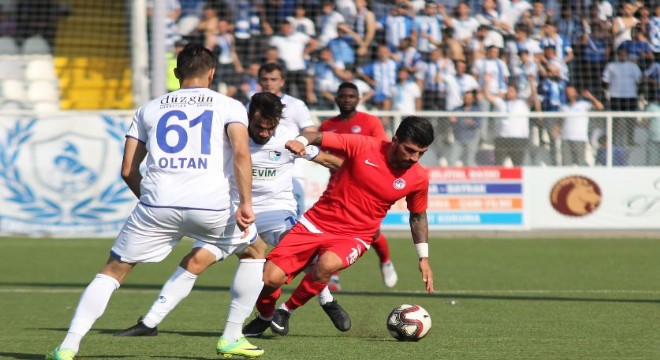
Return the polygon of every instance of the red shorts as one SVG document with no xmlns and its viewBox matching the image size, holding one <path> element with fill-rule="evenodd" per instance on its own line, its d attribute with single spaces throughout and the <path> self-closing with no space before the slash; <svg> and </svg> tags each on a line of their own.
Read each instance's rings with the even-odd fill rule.
<svg viewBox="0 0 660 360">
<path fill-rule="evenodd" d="M 265 258 L 271 261 L 285 272 L 288 277 L 287 283 L 288 283 L 318 257 L 328 251 L 337 255 L 342 259 L 343 265 L 342 269 L 351 265 L 368 250 L 368 243 L 356 238 L 351 238 L 344 235 L 340 235 L 324 233 L 313 233 L 300 223 L 297 223 L 281 240 Z"/>
</svg>

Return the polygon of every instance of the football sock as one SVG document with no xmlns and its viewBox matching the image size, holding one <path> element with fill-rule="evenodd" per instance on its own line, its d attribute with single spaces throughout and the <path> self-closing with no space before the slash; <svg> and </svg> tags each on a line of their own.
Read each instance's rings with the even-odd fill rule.
<svg viewBox="0 0 660 360">
<path fill-rule="evenodd" d="M 276 303 L 280 296 L 282 291 L 280 287 L 272 292 L 268 293 L 264 293 L 264 291 L 260 294 L 256 304 L 257 309 L 261 318 L 267 320 L 272 319 L 275 308 Z M 265 291 L 268 291 L 267 288 L 264 288 Z"/>
<path fill-rule="evenodd" d="M 313 280 L 311 273 L 306 274 L 298 286 L 296 287 L 291 296 L 285 303 L 286 307 L 291 311 L 303 305 L 312 298 L 319 294 L 327 285 L 327 283 L 323 283 Z"/>
<path fill-rule="evenodd" d="M 328 288 L 327 286 L 319 293 L 318 298 L 320 305 L 324 305 L 329 302 L 332 302 L 334 299 L 332 294 Z"/>
<path fill-rule="evenodd" d="M 195 283 L 197 276 L 187 271 L 183 268 L 179 266 L 165 284 L 162 289 L 158 297 L 141 322 L 148 327 L 153 328 L 157 326 L 183 299 L 189 295 Z"/>
<path fill-rule="evenodd" d="M 385 264 L 389 263 L 390 259 L 390 255 L 389 246 L 386 237 L 381 233 L 371 244 L 378 256 L 381 264 Z"/>
<path fill-rule="evenodd" d="M 231 301 L 228 315 L 222 337 L 230 342 L 235 342 L 242 334 L 242 327 L 245 321 L 251 312 L 263 287 L 263 270 L 265 259 L 244 259 L 239 262 L 230 290 L 231 296 Z"/>
<path fill-rule="evenodd" d="M 77 354 L 82 337 L 89 331 L 94 323 L 104 312 L 111 297 L 113 292 L 120 287 L 119 282 L 110 276 L 102 274 L 97 274 L 87 287 L 81 296 L 66 336 L 60 347 L 62 349 L 70 349 Z"/>
</svg>

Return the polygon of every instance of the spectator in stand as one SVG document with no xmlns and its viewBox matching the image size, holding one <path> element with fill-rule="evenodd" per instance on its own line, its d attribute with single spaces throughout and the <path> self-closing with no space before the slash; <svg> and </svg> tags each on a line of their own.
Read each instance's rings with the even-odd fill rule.
<svg viewBox="0 0 660 360">
<path fill-rule="evenodd" d="M 531 37 L 537 40 L 541 40 L 544 26 L 551 16 L 550 14 L 546 12 L 544 0 L 535 0 L 533 3 L 531 18 L 532 28 Z"/>
<path fill-rule="evenodd" d="M 598 98 L 603 98 L 602 83 L 599 77 L 594 75 L 602 74 L 606 64 L 610 56 L 611 50 L 608 39 L 608 31 L 603 26 L 602 22 L 599 21 L 590 23 L 581 38 L 582 50 L 582 54 L 581 69 L 578 75 L 578 82 Z"/>
<path fill-rule="evenodd" d="M 569 40 L 570 43 L 576 43 L 579 38 L 584 32 L 583 24 L 579 17 L 574 12 L 573 5 L 565 3 L 561 9 L 561 13 L 560 17 L 557 22 L 557 30 L 558 34 L 564 38 Z"/>
<path fill-rule="evenodd" d="M 456 13 L 453 17 L 448 15 L 443 5 L 438 6 L 441 15 L 445 20 L 447 26 L 453 29 L 453 38 L 459 41 L 464 47 L 469 43 L 473 36 L 473 34 L 479 26 L 479 22 L 470 14 L 471 10 L 469 5 L 465 2 L 461 2 L 456 9 Z"/>
<path fill-rule="evenodd" d="M 308 71 L 306 100 L 308 104 L 312 103 L 316 104 L 317 108 L 321 110 L 328 110 L 332 109 L 334 105 L 336 89 L 343 81 L 349 79 L 345 72 L 345 66 L 343 62 L 335 60 L 331 51 L 327 48 L 322 48 L 319 52 L 318 61 L 311 64 Z"/>
<path fill-rule="evenodd" d="M 621 16 L 616 17 L 613 21 L 612 32 L 614 38 L 613 43 L 613 48 L 617 50 L 619 46 L 627 40 L 632 40 L 632 28 L 636 26 L 640 21 L 633 16 L 636 9 L 636 5 L 629 3 L 623 3 L 621 6 Z"/>
<path fill-rule="evenodd" d="M 436 48 L 431 53 L 429 60 L 419 64 L 419 69 L 417 73 L 417 83 L 422 90 L 423 110 L 430 110 L 441 111 L 446 109 L 446 80 L 447 76 L 456 74 L 453 62 L 444 56 L 444 51 L 440 48 Z"/>
<path fill-rule="evenodd" d="M 591 9 L 591 6 L 595 7 L 598 17 L 601 21 L 606 22 L 612 19 L 614 14 L 614 10 L 611 3 L 607 0 L 592 0 L 589 6 Z"/>
<path fill-rule="evenodd" d="M 394 90 L 393 101 L 393 110 L 401 112 L 404 115 L 411 115 L 415 114 L 422 109 L 422 97 L 421 91 L 416 82 L 412 80 L 411 73 L 405 67 L 400 67 L 397 72 L 397 83 Z"/>
<path fill-rule="evenodd" d="M 512 70 L 520 64 L 518 54 L 524 50 L 533 59 L 540 58 L 543 52 L 539 44 L 539 42 L 529 37 L 530 28 L 523 24 L 516 24 L 514 28 L 514 38 L 507 42 L 506 54 L 508 59 L 509 68 Z"/>
<path fill-rule="evenodd" d="M 403 1 L 398 3 L 396 7 L 391 10 L 388 15 L 381 20 L 381 25 L 383 29 L 385 40 L 385 44 L 389 47 L 390 51 L 396 51 L 400 42 L 403 38 L 411 37 L 413 28 L 413 19 L 411 15 L 414 13 L 407 1 Z"/>
<path fill-rule="evenodd" d="M 573 60 L 574 56 L 570 41 L 566 38 L 557 33 L 557 24 L 553 21 L 547 21 L 544 27 L 544 35 L 541 39 L 540 44 L 541 48 L 551 47 L 555 47 L 555 56 L 566 64 L 570 63 Z"/>
<path fill-rule="evenodd" d="M 219 19 L 217 29 L 215 36 L 208 39 L 205 47 L 209 49 L 213 49 L 218 56 L 218 63 L 213 81 L 213 86 L 217 89 L 219 84 L 224 84 L 226 87 L 225 95 L 232 97 L 236 94 L 238 78 L 243 71 L 243 67 L 239 58 L 235 50 L 234 39 L 233 35 L 230 31 L 230 26 L 227 20 L 223 19 Z"/>
<path fill-rule="evenodd" d="M 443 40 L 441 46 L 447 57 L 454 61 L 466 61 L 466 58 L 463 46 L 459 41 L 454 38 L 454 28 L 445 28 L 442 33 Z"/>
<path fill-rule="evenodd" d="M 266 9 L 264 8 L 263 1 L 243 0 L 235 0 L 229 3 L 234 4 L 234 31 L 236 52 L 244 63 L 256 62 L 261 57 L 266 46 L 266 38 L 272 36 L 273 32 L 271 25 L 266 19 Z"/>
<path fill-rule="evenodd" d="M 475 18 L 479 23 L 479 24 L 484 25 L 500 34 L 506 34 L 510 32 L 511 26 L 510 24 L 502 20 L 497 10 L 497 4 L 495 0 L 483 0 L 482 4 L 482 8 L 479 14 L 476 15 Z"/>
<path fill-rule="evenodd" d="M 632 28 L 632 34 L 633 40 L 626 40 L 621 45 L 622 48 L 626 49 L 627 53 L 629 59 L 637 64 L 643 70 L 649 67 L 653 61 L 654 57 L 653 51 L 647 38 L 641 27 L 639 25 Z"/>
<path fill-rule="evenodd" d="M 615 61 L 607 64 L 602 77 L 603 81 L 607 84 L 610 98 L 610 109 L 613 111 L 638 111 L 638 85 L 641 81 L 642 75 L 641 71 L 637 64 L 628 60 L 626 49 L 620 48 L 616 50 L 617 57 Z M 627 118 L 615 118 L 613 126 L 613 140 L 615 144 L 623 146 L 634 144 L 634 137 L 635 119 Z"/>
<path fill-rule="evenodd" d="M 306 12 L 305 5 L 301 2 L 297 3 L 294 9 L 294 16 L 286 18 L 291 24 L 294 30 L 294 31 L 303 33 L 307 35 L 312 38 L 316 37 L 316 28 L 314 22 L 310 18 L 306 17 Z"/>
<path fill-rule="evenodd" d="M 280 34 L 272 37 L 269 42 L 270 46 L 277 48 L 279 56 L 285 63 L 289 88 L 288 92 L 291 96 L 300 98 L 306 95 L 306 79 L 307 75 L 306 66 L 306 59 L 308 59 L 310 53 L 316 49 L 317 41 L 304 34 L 299 32 L 294 32 L 292 26 L 288 21 L 284 20 L 280 26 Z"/>
<path fill-rule="evenodd" d="M 557 65 L 549 64 L 543 72 L 544 76 L 539 85 L 538 94 L 541 101 L 541 109 L 545 112 L 558 112 L 561 106 L 566 103 L 565 95 L 566 81 L 562 79 L 560 67 Z M 542 119 L 544 127 L 549 137 L 550 144 L 550 165 L 559 165 L 559 146 L 560 124 L 558 118 L 551 117 L 547 117 Z"/>
<path fill-rule="evenodd" d="M 332 51 L 335 60 L 343 62 L 347 68 L 355 68 L 356 60 L 355 48 L 359 47 L 359 43 L 363 40 L 345 23 L 341 23 L 337 25 L 337 31 L 338 37 L 331 39 L 326 46 Z"/>
<path fill-rule="evenodd" d="M 529 120 L 528 115 L 530 111 L 530 103 L 533 102 L 536 95 L 536 90 L 533 90 L 533 95 L 528 99 L 519 99 L 515 86 L 509 84 L 504 100 L 502 97 L 492 94 L 489 87 L 484 88 L 484 95 L 487 101 L 491 103 L 495 112 L 511 114 L 501 119 L 497 120 L 495 139 L 495 164 L 500 166 L 505 165 L 506 158 L 509 158 L 514 166 L 522 166 L 525 158 L 527 145 L 529 140 Z M 487 80 L 489 80 L 490 75 L 486 75 Z"/>
<path fill-rule="evenodd" d="M 649 140 L 647 148 L 647 165 L 652 166 L 660 166 L 660 103 L 658 94 L 660 91 L 660 86 L 655 88 L 659 90 L 650 94 L 649 102 L 645 110 L 650 113 L 656 114 L 648 120 L 649 132 Z M 654 65 L 658 65 L 657 61 Z"/>
<path fill-rule="evenodd" d="M 275 63 L 279 65 L 283 68 L 285 68 L 285 64 L 284 62 L 280 57 L 278 48 L 270 46 L 265 51 L 263 56 L 260 60 L 259 62 L 263 64 L 271 63 Z"/>
<path fill-rule="evenodd" d="M 612 143 L 612 166 L 626 166 L 628 162 L 628 152 L 625 147 L 619 145 L 615 143 Z M 606 135 L 601 135 L 598 140 L 599 146 L 596 155 L 596 165 L 607 166 L 608 152 L 607 139 Z"/>
<path fill-rule="evenodd" d="M 390 57 L 389 45 L 381 44 L 378 47 L 376 60 L 359 68 L 357 75 L 369 84 L 375 91 L 372 101 L 378 109 L 385 110 L 390 110 L 392 101 L 392 90 L 396 82 L 396 74 L 397 66 L 395 61 Z"/>
<path fill-rule="evenodd" d="M 490 29 L 488 25 L 480 25 L 469 45 L 469 52 L 472 62 L 486 58 L 486 51 L 489 46 L 494 46 L 500 49 L 504 49 L 504 41 L 502 35 L 499 33 Z"/>
<path fill-rule="evenodd" d="M 500 14 L 501 21 L 507 23 L 510 30 L 509 33 L 513 33 L 514 27 L 522 18 L 524 13 L 530 13 L 532 9 L 532 5 L 528 1 L 524 0 L 511 0 L 509 1 L 499 1 L 500 7 Z"/>
<path fill-rule="evenodd" d="M 405 38 L 401 40 L 398 51 L 391 56 L 398 64 L 398 68 L 405 68 L 408 72 L 412 73 L 416 73 L 419 69 L 419 65 L 422 59 L 422 57 L 418 50 L 414 47 L 410 38 Z"/>
<path fill-rule="evenodd" d="M 539 84 L 539 72 L 537 64 L 533 61 L 529 51 L 525 49 L 521 49 L 516 57 L 518 58 L 518 62 L 516 66 L 512 68 L 512 79 L 515 84 L 520 97 L 526 99 L 532 95 L 532 88 L 533 84 Z M 541 111 L 540 107 L 534 106 L 534 110 Z"/>
<path fill-rule="evenodd" d="M 235 97 L 236 99 L 240 101 L 245 105 L 247 105 L 254 94 L 262 91 L 259 83 L 259 79 L 258 72 L 260 67 L 260 63 L 250 63 L 246 68 L 238 87 L 238 92 Z"/>
<path fill-rule="evenodd" d="M 568 85 L 565 90 L 567 103 L 561 106 L 560 111 L 568 113 L 578 113 L 582 115 L 578 116 L 566 116 L 561 123 L 561 145 L 562 165 L 567 166 L 575 165 L 582 166 L 586 166 L 587 144 L 589 140 L 589 118 L 586 113 L 594 109 L 599 111 L 604 109 L 604 105 L 587 90 L 582 90 L 582 99 L 580 99 L 576 87 Z"/>
<path fill-rule="evenodd" d="M 475 61 L 473 67 L 472 72 L 479 83 L 480 88 L 484 91 L 488 87 L 492 95 L 502 96 L 507 93 L 508 80 L 510 76 L 509 70 L 505 63 L 499 58 L 500 50 L 497 46 L 492 45 L 487 48 L 486 54 L 486 58 Z"/>
<path fill-rule="evenodd" d="M 181 11 L 180 15 L 177 21 L 177 25 L 179 33 L 182 37 L 185 37 L 195 30 L 203 15 L 206 0 L 179 0 Z"/>
<path fill-rule="evenodd" d="M 370 61 L 371 61 L 371 54 L 374 53 L 375 43 L 374 38 L 376 34 L 376 19 L 374 13 L 367 8 L 367 0 L 355 0 L 356 12 L 357 10 L 355 21 L 352 26 L 352 28 L 360 38 L 359 46 L 356 50 L 357 57 L 357 64 L 362 65 Z"/>
<path fill-rule="evenodd" d="M 179 0 L 167 0 L 165 3 L 165 10 L 166 14 L 165 23 L 165 44 L 171 51 L 174 47 L 174 43 L 182 38 L 181 37 L 178 31 L 177 22 L 181 14 L 181 8 Z M 153 16 L 153 0 L 149 0 L 147 3 L 147 13 L 149 17 Z M 42 16 L 45 14 L 41 13 L 38 15 Z M 45 3 L 49 3 L 52 1 L 48 1 Z"/>
<path fill-rule="evenodd" d="M 413 46 L 418 49 L 423 58 L 426 59 L 430 56 L 430 52 L 442 44 L 442 25 L 444 25 L 444 20 L 438 13 L 438 4 L 432 1 L 426 1 L 422 14 L 415 15 L 414 22 L 414 26 L 412 34 L 412 38 Z"/>
<path fill-rule="evenodd" d="M 344 18 L 346 22 L 351 24 L 354 23 L 357 16 L 357 7 L 354 0 L 335 0 L 336 7 L 336 11 L 340 13 Z"/>
<path fill-rule="evenodd" d="M 654 11 L 652 16 L 649 21 L 649 37 L 650 41 L 654 54 L 655 59 L 658 60 L 660 59 L 660 1 L 654 7 Z"/>
<path fill-rule="evenodd" d="M 213 50 L 207 46 L 207 42 L 214 38 L 217 32 L 218 24 L 219 19 L 217 9 L 213 6 L 209 4 L 206 4 L 203 9 L 202 16 L 195 29 L 188 36 L 191 40 L 194 43 L 203 45 L 211 50 Z"/>
<path fill-rule="evenodd" d="M 479 86 L 475 78 L 467 72 L 468 70 L 467 64 L 463 61 L 459 60 L 454 62 L 455 64 L 456 74 L 455 76 L 461 97 L 463 97 L 466 92 L 475 91 L 479 89 Z"/>
<path fill-rule="evenodd" d="M 449 120 L 453 128 L 454 141 L 451 149 L 451 153 L 449 161 L 449 166 L 476 166 L 476 156 L 479 146 L 480 138 L 481 118 L 474 116 L 461 116 L 457 117 L 451 116 Z M 464 93 L 463 98 L 463 105 L 454 109 L 454 111 L 467 112 L 479 112 L 480 110 L 477 104 L 476 90 L 472 90 Z"/>
<path fill-rule="evenodd" d="M 543 55 L 539 61 L 540 66 L 539 69 L 540 74 L 544 77 L 548 76 L 549 70 L 551 68 L 555 68 L 559 70 L 559 73 L 562 80 L 567 81 L 569 80 L 569 72 L 568 67 L 565 62 L 558 57 L 556 53 L 556 47 L 553 46 L 543 47 Z"/>
<path fill-rule="evenodd" d="M 324 47 L 327 45 L 330 40 L 338 37 L 337 28 L 339 24 L 346 22 L 345 17 L 335 10 L 335 4 L 334 0 L 322 0 L 321 7 L 321 12 L 316 21 L 318 28 L 318 40 L 319 46 Z"/>
</svg>

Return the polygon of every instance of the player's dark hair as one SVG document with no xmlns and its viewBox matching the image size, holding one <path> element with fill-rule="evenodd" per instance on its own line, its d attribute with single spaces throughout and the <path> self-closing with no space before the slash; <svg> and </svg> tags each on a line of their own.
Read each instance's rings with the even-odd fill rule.
<svg viewBox="0 0 660 360">
<path fill-rule="evenodd" d="M 408 140 L 420 147 L 428 147 L 434 140 L 434 130 L 430 121 L 424 117 L 414 116 L 407 116 L 402 121 L 396 131 L 395 135 L 400 142 Z"/>
<path fill-rule="evenodd" d="M 204 76 L 210 69 L 214 69 L 217 63 L 217 59 L 213 52 L 200 45 L 189 43 L 183 49 L 177 56 L 177 64 L 176 68 L 179 79 L 193 78 L 195 77 Z"/>
<path fill-rule="evenodd" d="M 358 88 L 354 83 L 350 82 L 344 82 L 339 85 L 337 92 L 339 92 L 343 89 L 347 88 L 352 89 L 359 92 Z"/>
<path fill-rule="evenodd" d="M 258 76 L 260 77 L 264 72 L 267 73 L 271 73 L 275 71 L 279 71 L 283 79 L 285 79 L 286 74 L 284 69 L 280 64 L 276 63 L 266 63 L 261 66 L 258 72 Z"/>
<path fill-rule="evenodd" d="M 254 119 L 254 114 L 258 111 L 261 115 L 262 119 L 265 119 L 271 125 L 277 126 L 282 116 L 282 112 L 285 106 L 277 95 L 267 92 L 260 92 L 254 94 L 251 98 L 248 110 L 249 119 Z"/>
</svg>

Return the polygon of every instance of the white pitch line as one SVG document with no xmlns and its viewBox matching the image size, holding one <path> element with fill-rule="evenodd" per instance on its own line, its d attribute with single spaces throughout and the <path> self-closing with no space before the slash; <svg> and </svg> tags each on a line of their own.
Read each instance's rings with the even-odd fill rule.
<svg viewBox="0 0 660 360">
<path fill-rule="evenodd" d="M 481 294 L 528 294 L 532 295 L 551 294 L 637 294 L 660 295 L 660 290 L 637 290 L 633 289 L 623 290 L 601 289 L 589 290 L 574 289 L 546 290 L 537 289 L 527 290 L 505 289 L 495 290 L 475 290 L 457 289 L 455 290 L 436 290 L 436 295 L 458 295 Z M 81 293 L 85 288 L 4 288 L 0 287 L 0 293 Z M 149 290 L 145 289 L 136 289 L 126 288 L 119 290 L 123 293 L 129 293 L 152 294 L 158 293 L 158 289 Z M 342 293 L 350 294 L 353 293 L 384 293 L 376 291 L 342 290 Z M 426 292 L 421 290 L 396 291 L 392 293 L 400 293 L 421 294 Z"/>
</svg>

